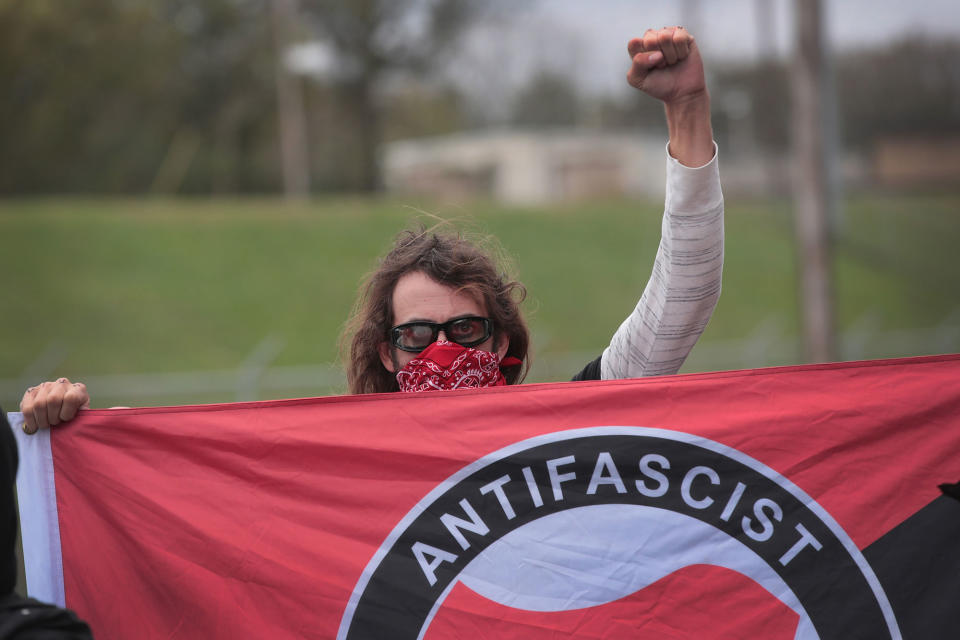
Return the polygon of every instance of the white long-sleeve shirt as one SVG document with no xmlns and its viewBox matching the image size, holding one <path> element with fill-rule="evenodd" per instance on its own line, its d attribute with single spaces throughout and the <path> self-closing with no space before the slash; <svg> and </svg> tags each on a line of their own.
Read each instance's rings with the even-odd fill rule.
<svg viewBox="0 0 960 640">
<path fill-rule="evenodd" d="M 600 373 L 602 379 L 616 379 L 671 374 L 678 371 L 706 326 L 720 295 L 723 258 L 723 221 L 724 207 L 718 171 L 716 144 L 713 157 L 707 164 L 697 168 L 686 167 L 667 154 L 666 196 L 661 239 L 651 276 L 634 310 L 620 326 L 601 356 Z"/>
</svg>

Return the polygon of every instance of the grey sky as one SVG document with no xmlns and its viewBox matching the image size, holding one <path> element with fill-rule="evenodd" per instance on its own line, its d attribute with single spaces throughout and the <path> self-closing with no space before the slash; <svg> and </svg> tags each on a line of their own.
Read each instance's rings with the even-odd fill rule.
<svg viewBox="0 0 960 640">
<path fill-rule="evenodd" d="M 626 42 L 648 27 L 681 24 L 693 30 L 708 60 L 747 59 L 757 56 L 758 42 L 755 14 L 758 1 L 767 1 L 773 17 L 773 43 L 780 56 L 790 51 L 792 36 L 792 0 L 542 0 L 528 12 L 516 16 L 510 27 L 524 35 L 520 38 L 536 45 L 530 64 L 552 68 L 568 65 L 581 83 L 595 89 L 616 90 L 624 84 L 623 77 L 626 71 Z M 843 48 L 892 40 L 905 33 L 960 37 L 960 0 L 826 0 L 827 30 L 834 47 Z"/>
</svg>

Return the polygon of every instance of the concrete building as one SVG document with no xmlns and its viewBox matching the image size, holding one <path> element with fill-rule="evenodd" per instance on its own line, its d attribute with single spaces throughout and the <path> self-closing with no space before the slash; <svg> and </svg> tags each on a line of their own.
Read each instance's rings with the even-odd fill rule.
<svg viewBox="0 0 960 640">
<path fill-rule="evenodd" d="M 908 136 L 881 136 L 875 143 L 873 153 L 873 179 L 877 184 L 891 188 L 956 187 L 960 184 L 960 135 L 945 135 L 938 137 Z"/>
<path fill-rule="evenodd" d="M 665 140 L 657 136 L 641 137 L 633 133 L 626 134 L 569 131 L 524 131 L 507 130 L 463 133 L 447 136 L 394 142 L 386 145 L 383 158 L 385 182 L 388 190 L 397 193 L 425 194 L 447 199 L 489 198 L 506 204 L 531 205 L 590 199 L 624 197 L 662 197 L 665 177 Z"/>
</svg>

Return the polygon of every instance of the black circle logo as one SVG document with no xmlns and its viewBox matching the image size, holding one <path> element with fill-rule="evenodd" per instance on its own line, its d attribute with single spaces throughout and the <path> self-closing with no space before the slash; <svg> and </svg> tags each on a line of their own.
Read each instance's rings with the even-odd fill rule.
<svg viewBox="0 0 960 640">
<path fill-rule="evenodd" d="M 371 560 L 357 584 L 341 622 L 337 640 L 381 638 L 421 639 L 449 591 L 459 580 L 489 599 L 514 607 L 545 611 L 594 606 L 630 594 L 666 574 L 692 564 L 712 564 L 732 569 L 752 579 L 799 615 L 796 639 L 901 638 L 894 614 L 877 578 L 857 546 L 830 515 L 806 493 L 769 467 L 730 447 L 684 432 L 638 427 L 593 427 L 554 433 L 526 440 L 481 458 L 439 485 L 400 521 Z M 507 561 L 511 549 L 524 548 L 524 554 L 550 554 L 542 562 L 551 566 L 564 562 L 562 549 L 597 547 L 605 548 L 603 560 L 564 571 L 561 581 L 535 572 L 517 578 L 514 563 Z M 564 543 L 547 548 L 534 542 L 561 517 L 582 522 Z M 597 580 L 607 562 L 626 565 L 615 584 Z M 527 581 L 531 589 L 514 589 L 518 579 Z"/>
</svg>

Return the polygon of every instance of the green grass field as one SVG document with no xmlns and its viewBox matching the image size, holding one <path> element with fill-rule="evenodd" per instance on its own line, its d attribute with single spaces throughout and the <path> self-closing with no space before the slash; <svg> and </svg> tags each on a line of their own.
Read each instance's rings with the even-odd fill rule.
<svg viewBox="0 0 960 640">
<path fill-rule="evenodd" d="M 12 410 L 20 394 L 10 390 L 31 366 L 45 375 L 91 376 L 227 369 L 237 367 L 266 335 L 281 339 L 284 346 L 272 364 L 282 366 L 328 363 L 337 359 L 337 338 L 361 279 L 396 233 L 422 216 L 422 210 L 499 239 L 529 291 L 526 307 L 536 349 L 531 381 L 566 378 L 599 352 L 635 303 L 647 279 L 659 237 L 660 204 L 612 202 L 541 209 L 512 209 L 482 204 L 457 209 L 415 200 L 319 199 L 294 206 L 275 199 L 209 200 L 66 200 L 0 201 L 0 291 L 0 380 L 8 381 L 0 401 Z M 956 258 L 960 229 L 960 195 L 889 195 L 882 197 L 851 197 L 844 206 L 835 258 L 837 316 L 840 328 L 861 327 L 871 331 L 858 347 L 865 357 L 885 357 L 960 350 L 960 337 L 948 329 L 959 324 L 960 271 Z M 723 297 L 710 325 L 684 371 L 799 362 L 796 274 L 788 202 L 728 200 Z M 921 330 L 941 327 L 941 342 L 907 351 L 882 337 L 895 330 Z M 774 326 L 777 355 L 757 338 L 757 350 L 705 358 L 713 346 L 758 336 Z M 181 395 L 161 399 L 115 399 L 124 404 L 233 400 L 232 394 Z M 319 395 L 343 390 L 306 381 L 298 395 Z M 56 355 L 45 370 L 36 362 L 44 353 Z M 95 407 L 115 402 L 93 391 Z"/>
</svg>

